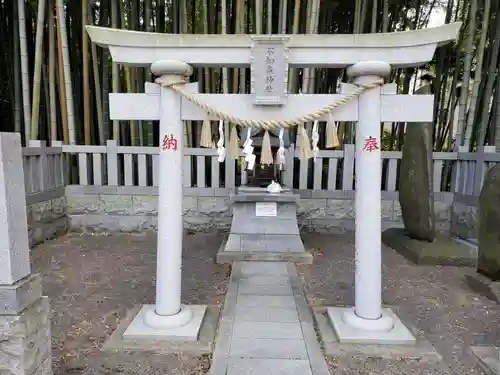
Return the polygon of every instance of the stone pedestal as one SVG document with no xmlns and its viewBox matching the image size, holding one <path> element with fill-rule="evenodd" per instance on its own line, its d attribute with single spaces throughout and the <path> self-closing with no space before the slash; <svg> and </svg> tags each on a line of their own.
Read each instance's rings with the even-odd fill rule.
<svg viewBox="0 0 500 375">
<path fill-rule="evenodd" d="M 31 375 L 47 375 L 52 374 L 51 353 L 51 329 L 49 301 L 47 297 L 42 297 L 19 313 L 14 315 L 0 315 L 0 374 Z"/>
<path fill-rule="evenodd" d="M 278 194 L 268 193 L 265 188 L 251 187 L 240 187 L 232 198 L 233 219 L 229 236 L 222 245 L 217 257 L 218 263 L 230 263 L 234 261 L 292 261 L 306 263 L 312 263 L 312 255 L 306 251 L 301 239 L 297 222 L 297 206 L 299 197 L 290 191 L 285 190 Z"/>
<path fill-rule="evenodd" d="M 48 298 L 42 297 L 41 276 L 36 274 L 31 274 L 29 252 L 24 179 L 20 135 L 16 133 L 0 133 L 0 219 L 0 278 L 0 374 L 31 375 L 52 375 L 51 360 L 50 311 Z"/>
</svg>

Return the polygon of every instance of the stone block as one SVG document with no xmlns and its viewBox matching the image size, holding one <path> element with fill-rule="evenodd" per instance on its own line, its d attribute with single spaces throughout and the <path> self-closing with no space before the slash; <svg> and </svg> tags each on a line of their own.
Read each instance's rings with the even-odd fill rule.
<svg viewBox="0 0 500 375">
<path fill-rule="evenodd" d="M 116 215 L 122 215 L 124 216 L 133 214 L 133 195 L 107 195 L 101 194 L 99 197 L 99 205 L 101 213 Z"/>
<path fill-rule="evenodd" d="M 299 232 L 296 218 L 284 219 L 276 217 L 262 217 L 248 216 L 244 217 L 242 216 L 234 219 L 231 229 L 231 232 L 237 234 L 245 234 L 250 235 L 255 234 L 270 235 L 298 235 Z"/>
<path fill-rule="evenodd" d="M 183 215 L 186 215 L 197 214 L 198 206 L 198 201 L 196 197 L 186 196 L 183 199 Z"/>
<path fill-rule="evenodd" d="M 459 202 L 454 202 L 451 211 L 451 222 L 452 230 L 453 234 L 459 237 L 464 239 L 471 238 L 477 238 L 477 223 L 476 218 L 477 208 L 474 206 L 469 206 Z"/>
<path fill-rule="evenodd" d="M 31 217 L 31 219 L 35 222 L 40 222 L 44 220 L 46 220 L 50 218 L 51 210 L 51 203 L 50 201 L 46 201 L 44 202 L 40 202 L 30 205 Z"/>
<path fill-rule="evenodd" d="M 70 215 L 80 215 L 94 213 L 98 213 L 100 209 L 99 194 L 81 194 L 76 193 L 72 194 L 67 194 L 67 213 Z"/>
<path fill-rule="evenodd" d="M 325 217 L 327 208 L 327 204 L 326 199 L 301 199 L 299 203 L 298 211 L 298 215 L 302 217 L 309 218 L 318 218 Z"/>
<path fill-rule="evenodd" d="M 466 281 L 468 285 L 473 291 L 490 299 L 500 304 L 500 281 L 493 281 L 489 278 L 485 276 L 478 273 L 474 273 L 476 274 L 466 275 Z"/>
<path fill-rule="evenodd" d="M 275 263 L 273 264 L 261 262 L 245 262 L 241 264 L 241 272 L 243 276 L 253 276 L 257 275 L 276 276 L 287 276 L 288 274 L 286 263 Z"/>
<path fill-rule="evenodd" d="M 230 214 L 229 198 L 215 197 L 198 197 L 198 212 L 204 215 L 221 217 L 222 216 L 229 216 Z"/>
<path fill-rule="evenodd" d="M 240 235 L 241 251 L 244 252 L 267 252 L 280 253 L 297 252 L 295 253 L 305 252 L 305 249 L 299 234 L 298 233 L 294 235 L 256 234 L 250 234 Z"/>
<path fill-rule="evenodd" d="M 42 289 L 41 276 L 38 274 L 30 274 L 29 276 L 11 285 L 0 285 L 0 315 L 14 315 L 19 313 L 36 301 L 42 296 Z"/>
<path fill-rule="evenodd" d="M 337 219 L 354 219 L 354 200 L 338 199 L 327 199 L 327 210 L 328 218 Z"/>
<path fill-rule="evenodd" d="M 50 364 L 51 352 L 50 315 L 50 311 L 48 298 L 43 297 L 28 307 L 19 315 L 0 315 L 0 374 L 26 375 L 39 374 L 51 374 Z"/>
<path fill-rule="evenodd" d="M 478 360 L 477 367 L 486 375 L 500 375 L 500 347 L 488 346 L 477 346 L 475 347 L 471 347 L 471 350 Z"/>
<path fill-rule="evenodd" d="M 259 324 L 255 324 L 254 322 L 242 322 L 236 321 L 233 326 L 233 338 L 262 339 L 295 339 L 300 340 L 303 338 L 300 323 L 267 322 L 259 322 Z"/>
<path fill-rule="evenodd" d="M 145 315 L 155 309 L 155 305 L 144 305 L 137 314 L 123 334 L 124 340 L 136 340 L 159 339 L 166 341 L 171 341 L 194 342 L 198 341 L 201 326 L 206 313 L 207 307 L 204 305 L 190 305 L 189 307 L 193 314 L 192 320 L 187 324 L 183 326 L 166 329 L 151 328 L 144 323 Z"/>
<path fill-rule="evenodd" d="M 325 355 L 337 357 L 377 357 L 398 360 L 402 358 L 412 359 L 421 363 L 433 363 L 441 361 L 441 357 L 424 336 L 419 335 L 419 331 L 414 327 L 405 322 L 405 325 L 416 338 L 415 345 L 386 345 L 364 344 L 342 343 L 339 340 L 327 315 L 324 307 L 315 307 L 313 310 L 319 336 L 322 341 Z"/>
<path fill-rule="evenodd" d="M 312 375 L 311 367 L 308 360 L 284 359 L 273 359 L 243 358 L 239 359 L 233 358 L 229 358 L 227 366 L 227 375 L 258 375 L 262 374 L 271 375 Z"/>
<path fill-rule="evenodd" d="M 399 200 L 402 210 L 402 215 L 405 227 L 411 234 L 412 237 L 421 240 L 432 241 L 435 237 L 435 219 L 434 204 L 433 181 L 432 139 L 433 123 L 414 123 L 408 122 L 406 130 L 400 167 L 399 180 Z M 431 94 L 431 89 L 430 85 L 425 85 L 417 90 L 414 94 Z"/>
<path fill-rule="evenodd" d="M 435 218 L 436 222 L 449 222 L 449 221 L 451 217 L 451 205 L 452 204 L 444 202 L 436 201 L 434 202 L 434 206 Z"/>
<path fill-rule="evenodd" d="M 0 248 L 0 284 L 11 284 L 25 277 L 30 274 L 29 247 L 26 208 L 26 195 L 24 181 L 23 164 L 20 135 L 16 133 L 0 133 Z"/>
<path fill-rule="evenodd" d="M 388 200 L 382 200 L 381 203 L 381 219 L 384 220 L 392 220 L 394 216 L 394 201 Z"/>
<path fill-rule="evenodd" d="M 235 321 L 246 322 L 277 322 L 290 323 L 299 322 L 298 314 L 296 307 L 285 308 L 277 307 L 246 307 L 242 308 L 237 308 L 235 315 Z"/>
<path fill-rule="evenodd" d="M 150 195 L 148 196 L 134 195 L 132 199 L 133 201 L 133 211 L 135 215 L 158 215 L 158 196 L 154 196 Z"/>
<path fill-rule="evenodd" d="M 261 358 L 290 359 L 308 359 L 306 347 L 304 341 L 300 339 L 243 339 L 235 338 L 231 341 L 230 352 L 230 356 L 233 357 Z"/>
<path fill-rule="evenodd" d="M 248 294 L 249 295 L 271 295 L 280 296 L 289 295 L 287 296 L 293 295 L 293 293 L 290 285 L 267 285 L 263 286 L 247 285 L 240 285 L 238 291 L 242 295 Z"/>
<path fill-rule="evenodd" d="M 485 177 L 484 182 L 479 199 L 479 211 L 478 242 L 478 263 L 477 268 L 478 272 L 488 277 L 494 281 L 500 281 L 500 165 L 497 164 L 488 171 Z"/>
<path fill-rule="evenodd" d="M 245 295 L 240 295 L 237 302 L 239 307 L 256 307 L 265 308 L 269 307 L 274 308 L 295 308 L 295 301 L 293 296 L 267 296 Z"/>
<path fill-rule="evenodd" d="M 55 216 L 57 217 L 61 217 L 66 215 L 67 211 L 67 202 L 66 197 L 60 197 L 52 200 L 52 210 Z"/>
<path fill-rule="evenodd" d="M 382 242 L 416 264 L 425 265 L 446 265 L 472 267 L 476 265 L 477 259 L 477 252 L 473 249 L 463 244 L 457 242 L 447 236 L 439 233 L 435 238 L 433 242 L 424 241 L 420 241 L 409 237 L 409 232 L 403 228 L 392 228 L 385 230 L 382 234 Z"/>
<path fill-rule="evenodd" d="M 344 320 L 344 314 L 353 309 L 349 307 L 327 307 L 326 309 L 328 318 L 334 329 L 340 343 L 364 344 L 387 345 L 415 345 L 416 339 L 410 330 L 406 327 L 392 310 L 387 308 L 383 308 L 383 314 L 392 318 L 394 325 L 392 329 L 388 331 L 372 331 L 359 329 L 348 324 Z"/>
</svg>

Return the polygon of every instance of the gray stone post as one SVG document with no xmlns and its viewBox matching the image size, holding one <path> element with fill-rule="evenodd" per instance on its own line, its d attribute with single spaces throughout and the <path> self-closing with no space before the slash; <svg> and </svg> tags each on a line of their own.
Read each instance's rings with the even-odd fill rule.
<svg viewBox="0 0 500 375">
<path fill-rule="evenodd" d="M 0 340 L 2 344 L 0 352 L 0 374 L 33 375 L 52 375 L 51 350 L 50 311 L 48 298 L 42 296 L 41 275 L 31 273 L 27 224 L 26 204 L 21 141 L 19 133 L 0 133 Z"/>
</svg>

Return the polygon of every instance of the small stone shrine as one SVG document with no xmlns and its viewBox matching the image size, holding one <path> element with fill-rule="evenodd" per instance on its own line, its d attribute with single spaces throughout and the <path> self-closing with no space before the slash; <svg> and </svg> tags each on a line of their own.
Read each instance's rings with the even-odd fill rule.
<svg viewBox="0 0 500 375">
<path fill-rule="evenodd" d="M 300 197 L 287 189 L 274 193 L 265 188 L 255 187 L 240 187 L 232 198 L 233 216 L 230 233 L 227 241 L 223 243 L 217 257 L 218 263 L 229 263 L 233 261 L 249 260 L 270 261 L 295 261 L 303 263 L 312 263 L 312 255 L 306 251 L 300 236 L 297 220 L 297 208 Z M 276 182 L 270 186 L 279 186 Z"/>
<path fill-rule="evenodd" d="M 281 172 L 275 163 L 267 165 L 261 162 L 263 150 L 263 139 L 265 135 L 265 131 L 252 130 L 250 134 L 253 141 L 252 146 L 255 147 L 256 162 L 253 171 L 247 171 L 247 186 L 265 188 L 273 181 L 282 182 L 281 177 Z M 275 161 L 277 158 L 280 142 L 278 132 L 269 130 L 271 153 Z M 283 147 L 287 149 L 290 145 L 289 136 L 289 131 L 285 130 L 283 133 Z M 241 144 L 243 147 L 245 139 L 242 136 Z"/>
</svg>

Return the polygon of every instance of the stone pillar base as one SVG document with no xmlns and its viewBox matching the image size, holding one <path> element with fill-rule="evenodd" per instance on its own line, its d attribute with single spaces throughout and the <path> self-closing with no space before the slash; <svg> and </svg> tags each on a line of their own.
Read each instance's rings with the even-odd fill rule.
<svg viewBox="0 0 500 375">
<path fill-rule="evenodd" d="M 14 315 L 0 315 L 0 374 L 11 375 L 52 375 L 51 344 L 51 328 L 49 298 L 45 297 L 41 297 L 18 314 Z"/>
</svg>

